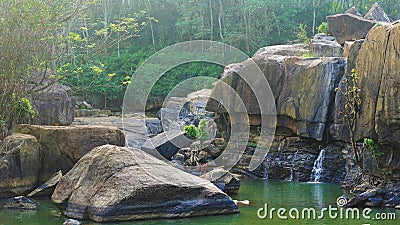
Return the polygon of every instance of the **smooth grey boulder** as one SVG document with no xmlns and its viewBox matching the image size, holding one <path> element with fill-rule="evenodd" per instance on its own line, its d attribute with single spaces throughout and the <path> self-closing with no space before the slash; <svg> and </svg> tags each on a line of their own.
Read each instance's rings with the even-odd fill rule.
<svg viewBox="0 0 400 225">
<path fill-rule="evenodd" d="M 238 213 L 238 209 L 232 199 L 207 180 L 188 174 L 161 161 L 138 149 L 105 145 L 96 148 L 87 154 L 61 179 L 52 196 L 52 201 L 59 207 L 66 216 L 76 219 L 89 219 L 99 222 L 135 220 L 142 219 L 183 217 L 209 215 Z"/>
</svg>

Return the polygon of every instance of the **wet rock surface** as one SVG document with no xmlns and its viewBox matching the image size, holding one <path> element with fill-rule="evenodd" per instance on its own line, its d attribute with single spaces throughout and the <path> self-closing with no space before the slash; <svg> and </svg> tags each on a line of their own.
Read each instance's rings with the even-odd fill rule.
<svg viewBox="0 0 400 225">
<path fill-rule="evenodd" d="M 37 208 L 37 204 L 32 200 L 26 197 L 22 196 L 18 196 L 6 200 L 6 201 L 3 206 L 4 209 L 23 210 L 36 210 Z"/>
</svg>

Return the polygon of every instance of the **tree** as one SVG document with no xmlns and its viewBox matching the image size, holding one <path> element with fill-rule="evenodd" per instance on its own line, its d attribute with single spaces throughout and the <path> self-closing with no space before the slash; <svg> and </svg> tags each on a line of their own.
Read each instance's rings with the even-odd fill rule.
<svg viewBox="0 0 400 225">
<path fill-rule="evenodd" d="M 52 83 L 43 84 L 50 71 L 55 71 L 65 52 L 65 46 L 67 43 L 69 34 L 65 33 L 65 27 L 68 27 L 68 23 L 73 17 L 79 13 L 83 3 L 78 0 L 22 0 L 18 1 L 10 0 L 4 0 L 0 2 L 0 114 L 1 120 L 0 139 L 6 136 L 15 124 L 23 122 L 29 122 L 34 114 L 32 107 L 29 101 L 30 94 L 44 88 Z M 32 85 L 34 80 L 40 85 Z"/>
</svg>

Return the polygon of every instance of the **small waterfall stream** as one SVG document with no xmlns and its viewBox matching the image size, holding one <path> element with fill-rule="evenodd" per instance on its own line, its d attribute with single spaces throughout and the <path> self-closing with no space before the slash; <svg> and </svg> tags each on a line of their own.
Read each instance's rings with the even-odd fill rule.
<svg viewBox="0 0 400 225">
<path fill-rule="evenodd" d="M 325 155 L 325 149 L 322 149 L 319 154 L 317 158 L 314 163 L 310 180 L 310 182 L 320 182 L 321 174 L 323 170 L 323 162 Z"/>
<path fill-rule="evenodd" d="M 295 165 L 296 164 L 294 164 L 297 157 L 298 151 L 299 150 L 297 150 L 294 155 L 292 159 L 292 163 L 291 161 L 292 164 L 290 168 L 290 175 L 287 180 L 287 181 L 292 182 L 294 177 L 293 172 L 294 172 L 293 169 Z"/>
</svg>

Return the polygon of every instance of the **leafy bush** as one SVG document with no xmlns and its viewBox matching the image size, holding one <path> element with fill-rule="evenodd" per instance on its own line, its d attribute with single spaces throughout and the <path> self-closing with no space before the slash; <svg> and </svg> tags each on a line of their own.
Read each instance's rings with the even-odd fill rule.
<svg viewBox="0 0 400 225">
<path fill-rule="evenodd" d="M 35 112 L 29 100 L 30 99 L 24 98 L 26 97 L 19 98 L 15 95 L 13 95 L 14 103 L 14 107 L 15 111 L 19 116 L 22 121 L 26 121 L 34 118 L 35 116 Z"/>
<path fill-rule="evenodd" d="M 320 24 L 317 29 L 318 31 L 318 33 L 323 33 L 327 35 L 331 35 L 330 34 L 329 28 L 327 22 L 324 22 Z"/>
<path fill-rule="evenodd" d="M 197 136 L 197 131 L 196 127 L 192 124 L 188 126 L 185 126 L 184 128 L 184 132 L 191 138 L 195 139 Z"/>
</svg>

